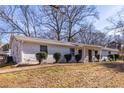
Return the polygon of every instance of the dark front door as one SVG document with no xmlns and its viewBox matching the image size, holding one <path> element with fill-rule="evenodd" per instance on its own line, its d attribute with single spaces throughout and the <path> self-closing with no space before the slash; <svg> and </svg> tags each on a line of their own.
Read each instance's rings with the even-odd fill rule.
<svg viewBox="0 0 124 93">
<path fill-rule="evenodd" d="M 97 59 L 98 53 L 98 51 L 95 51 L 95 56 Z"/>
<path fill-rule="evenodd" d="M 88 52 L 89 62 L 92 62 L 92 50 L 88 50 Z"/>
<path fill-rule="evenodd" d="M 82 50 L 80 50 L 82 49 L 78 50 L 78 54 L 82 55 Z"/>
</svg>

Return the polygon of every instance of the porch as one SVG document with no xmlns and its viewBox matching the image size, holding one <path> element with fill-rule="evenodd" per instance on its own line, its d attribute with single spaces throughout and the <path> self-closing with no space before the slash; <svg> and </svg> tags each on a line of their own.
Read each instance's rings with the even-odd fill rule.
<svg viewBox="0 0 124 93">
<path fill-rule="evenodd" d="M 92 46 L 84 46 L 82 49 L 82 57 L 81 61 L 85 62 L 83 63 L 92 62 L 99 62 L 101 58 L 102 52 L 102 51 L 101 47 L 97 46 L 98 47 Z"/>
<path fill-rule="evenodd" d="M 102 52 L 101 46 L 97 46 L 85 45 L 85 46 L 78 48 L 80 47 L 75 48 L 75 54 L 81 54 L 82 56 L 81 60 L 79 61 L 82 62 L 86 63 L 89 62 L 99 62 L 101 58 Z M 73 52 L 74 54 L 74 51 Z"/>
</svg>

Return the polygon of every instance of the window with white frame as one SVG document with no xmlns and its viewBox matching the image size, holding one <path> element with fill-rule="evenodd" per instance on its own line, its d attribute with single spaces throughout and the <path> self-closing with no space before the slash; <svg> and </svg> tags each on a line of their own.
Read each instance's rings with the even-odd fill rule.
<svg viewBox="0 0 124 93">
<path fill-rule="evenodd" d="M 40 50 L 41 52 L 45 52 L 48 53 L 47 46 L 43 45 L 40 45 Z"/>
<path fill-rule="evenodd" d="M 74 48 L 70 48 L 70 55 L 71 53 L 74 57 L 75 53 L 75 49 Z"/>
</svg>

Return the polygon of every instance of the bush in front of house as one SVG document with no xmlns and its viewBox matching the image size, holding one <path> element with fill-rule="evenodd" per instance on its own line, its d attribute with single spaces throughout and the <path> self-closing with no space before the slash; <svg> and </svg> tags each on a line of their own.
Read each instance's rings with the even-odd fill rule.
<svg viewBox="0 0 124 93">
<path fill-rule="evenodd" d="M 124 55 L 119 55 L 119 59 L 123 60 L 124 62 Z"/>
<path fill-rule="evenodd" d="M 65 54 L 64 56 L 66 60 L 66 62 L 69 62 L 71 60 L 72 56 L 72 54 Z"/>
<path fill-rule="evenodd" d="M 77 54 L 76 56 L 75 54 L 75 58 L 76 62 L 79 62 L 81 60 L 82 56 L 81 54 Z"/>
<path fill-rule="evenodd" d="M 53 56 L 56 61 L 56 63 L 58 63 L 61 57 L 61 53 L 54 53 L 54 55 Z"/>
<path fill-rule="evenodd" d="M 39 52 L 37 53 L 36 54 L 36 58 L 39 62 L 40 65 L 41 63 L 44 59 L 47 59 L 48 54 L 45 52 Z"/>
<path fill-rule="evenodd" d="M 110 55 L 108 55 L 108 57 L 110 61 L 116 61 L 118 55 L 112 54 Z"/>
<path fill-rule="evenodd" d="M 108 59 L 111 61 L 113 61 L 113 55 L 109 54 L 111 55 L 108 55 Z"/>
<path fill-rule="evenodd" d="M 14 63 L 13 57 L 11 56 L 6 56 L 6 58 L 5 59 L 7 63 Z"/>
<path fill-rule="evenodd" d="M 99 63 L 100 57 L 100 55 L 96 55 L 96 57 Z"/>
<path fill-rule="evenodd" d="M 119 59 L 120 58 L 119 54 L 114 54 L 115 60 L 115 61 Z"/>
</svg>

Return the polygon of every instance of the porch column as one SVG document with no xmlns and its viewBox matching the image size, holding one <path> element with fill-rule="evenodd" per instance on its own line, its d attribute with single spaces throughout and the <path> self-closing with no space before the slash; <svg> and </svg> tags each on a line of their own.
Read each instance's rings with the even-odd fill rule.
<svg viewBox="0 0 124 93">
<path fill-rule="evenodd" d="M 100 50 L 100 58 L 99 62 L 101 62 L 102 54 L 102 50 Z"/>
<path fill-rule="evenodd" d="M 83 47 L 83 61 L 85 64 L 85 59 L 86 55 L 85 51 L 85 47 Z"/>
<path fill-rule="evenodd" d="M 21 62 L 24 62 L 23 55 L 23 43 L 25 42 L 21 41 L 20 44 L 21 50 L 20 48 L 21 56 Z"/>
</svg>

